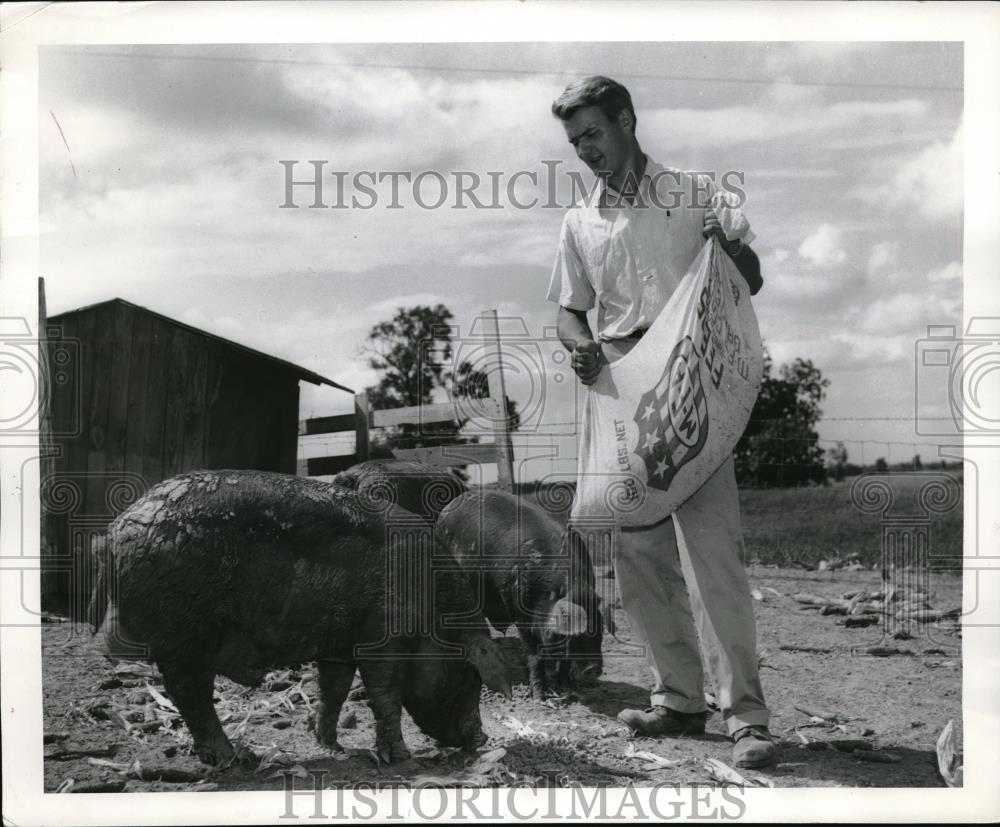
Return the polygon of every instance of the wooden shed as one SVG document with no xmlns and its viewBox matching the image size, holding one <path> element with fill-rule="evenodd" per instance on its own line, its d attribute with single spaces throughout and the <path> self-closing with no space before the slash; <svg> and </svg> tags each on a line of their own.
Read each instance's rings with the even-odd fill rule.
<svg viewBox="0 0 1000 827">
<path fill-rule="evenodd" d="M 89 550 L 93 537 L 103 533 L 109 521 L 157 482 L 186 470 L 214 468 L 255 469 L 296 474 L 299 380 L 351 390 L 304 368 L 214 335 L 118 298 L 51 317 L 47 321 L 50 357 L 59 354 L 49 369 L 48 415 L 51 437 L 42 441 L 52 446 L 42 477 L 43 554 L 49 557 L 43 584 L 43 604 L 78 615 L 89 598 L 92 576 Z"/>
</svg>

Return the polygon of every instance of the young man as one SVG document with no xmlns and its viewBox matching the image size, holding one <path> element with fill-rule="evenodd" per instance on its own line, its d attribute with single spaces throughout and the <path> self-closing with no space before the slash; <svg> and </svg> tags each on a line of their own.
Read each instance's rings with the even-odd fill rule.
<svg viewBox="0 0 1000 827">
<path fill-rule="evenodd" d="M 577 154 L 599 180 L 591 201 L 566 212 L 548 296 L 558 304 L 558 332 L 583 385 L 594 384 L 603 366 L 628 352 L 661 311 L 709 236 L 716 235 L 755 295 L 762 285 L 758 258 L 748 245 L 754 236 L 734 197 L 717 189 L 709 178 L 658 165 L 644 154 L 635 136 L 636 115 L 627 89 L 613 80 L 595 75 L 569 85 L 552 106 Z M 741 767 L 758 767 L 773 763 L 776 754 L 758 674 L 753 608 L 744 566 L 736 482 L 731 458 L 671 517 L 653 526 L 622 531 L 614 561 L 621 601 L 635 635 L 644 645 L 654 681 L 649 710 L 623 710 L 618 718 L 644 735 L 698 735 L 704 733 L 706 712 L 699 639 L 727 728 L 734 741 L 734 762 Z M 587 310 L 598 308 L 596 341 L 588 323 Z"/>
</svg>

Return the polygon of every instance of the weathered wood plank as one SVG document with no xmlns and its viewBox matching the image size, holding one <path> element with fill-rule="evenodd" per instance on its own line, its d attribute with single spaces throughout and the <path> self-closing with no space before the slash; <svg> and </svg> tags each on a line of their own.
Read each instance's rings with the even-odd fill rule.
<svg viewBox="0 0 1000 827">
<path fill-rule="evenodd" d="M 400 408 L 376 410 L 372 413 L 372 423 L 374 427 L 388 427 L 409 424 L 416 425 L 455 421 L 456 415 L 456 405 L 452 402 L 447 402 Z M 473 400 L 463 400 L 462 407 L 458 410 L 459 414 Z"/>
<path fill-rule="evenodd" d="M 356 415 L 351 413 L 314 418 L 298 421 L 298 436 L 306 436 L 351 431 L 355 430 Z"/>
<path fill-rule="evenodd" d="M 349 455 L 331 456 L 326 457 L 310 458 L 306 460 L 307 476 L 324 476 L 336 474 L 352 466 L 360 461 L 354 453 Z"/>
<path fill-rule="evenodd" d="M 149 336 L 148 376 L 146 382 L 144 403 L 146 407 L 142 453 L 143 476 L 152 484 L 167 477 L 164 472 L 163 453 L 164 426 L 166 418 L 167 388 L 164 380 L 169 362 L 169 347 L 170 329 L 157 319 L 152 319 Z"/>
<path fill-rule="evenodd" d="M 499 325 L 496 310 L 491 310 L 486 315 L 493 325 L 493 336 L 490 342 L 495 352 L 496 363 L 501 369 L 487 371 L 487 375 L 490 395 L 499 407 L 499 415 L 495 421 L 495 439 L 498 473 L 497 485 L 500 489 L 509 492 L 513 491 L 514 482 L 513 467 L 513 448 L 508 426 L 505 383 L 502 370 L 503 360 L 499 334 Z"/>
<path fill-rule="evenodd" d="M 70 443 L 66 474 L 61 475 L 59 482 L 65 505 L 65 515 L 59 561 L 65 610 L 72 616 L 77 616 L 80 606 L 82 590 L 86 588 L 87 562 L 88 557 L 80 527 L 84 519 L 94 519 L 102 504 L 104 480 L 89 473 L 92 451 L 93 425 L 101 428 L 95 436 L 103 443 L 103 418 L 105 411 L 95 401 L 95 395 L 99 395 L 101 381 L 98 354 L 100 333 L 96 307 L 80 313 L 77 330 L 80 351 L 79 394 L 80 432 Z M 75 491 L 75 497 L 67 498 L 69 490 Z M 99 464 L 95 456 L 95 472 Z"/>
<path fill-rule="evenodd" d="M 205 448 L 208 414 L 208 391 L 210 350 L 204 338 L 192 335 L 189 341 L 187 357 L 187 373 L 184 392 L 184 428 L 182 462 L 183 470 L 193 470 L 207 468 Z"/>
<path fill-rule="evenodd" d="M 134 313 L 132 331 L 127 401 L 127 413 L 128 423 L 126 437 L 125 466 L 126 471 L 144 476 L 143 455 L 147 409 L 146 398 L 149 379 L 149 360 L 153 319 L 142 313 Z M 145 477 L 147 484 L 152 484 L 158 480 Z"/>
<path fill-rule="evenodd" d="M 213 376 L 209 383 L 214 386 L 210 408 L 206 445 L 207 466 L 214 468 L 258 468 L 265 471 L 267 467 L 260 463 L 258 456 L 257 434 L 247 416 L 247 406 L 253 403 L 246 395 L 247 378 L 243 376 L 242 366 L 233 351 L 222 343 L 212 342 L 211 369 Z M 254 386 L 258 396 L 262 398 L 270 392 L 261 379 L 271 377 L 256 377 Z M 251 418 L 264 416 L 260 407 L 252 409 Z M 249 425 L 252 433 L 245 433 Z"/>
<path fill-rule="evenodd" d="M 401 448 L 393 449 L 393 455 L 398 459 L 418 462 L 438 466 L 462 466 L 472 464 L 485 464 L 497 462 L 498 458 L 497 446 L 493 444 L 466 444 L 429 447 L 422 447 L 405 449 Z"/>
<path fill-rule="evenodd" d="M 61 350 L 70 361 L 60 366 L 52 365 L 49 387 L 51 414 L 51 423 L 54 439 L 60 447 L 61 458 L 56 462 L 59 470 L 65 470 L 70 439 L 77 433 L 80 425 L 79 402 L 81 389 L 79 372 L 81 368 L 80 355 L 77 338 L 78 316 L 72 315 L 47 325 L 53 338 L 49 350 L 53 357 L 57 350 Z"/>
<path fill-rule="evenodd" d="M 289 393 L 297 393 L 297 382 L 289 382 L 289 377 L 282 372 L 270 370 L 262 372 L 248 359 L 243 359 L 241 374 L 243 378 L 239 394 L 243 401 L 241 433 L 246 436 L 239 441 L 239 449 L 241 453 L 253 458 L 253 467 L 294 474 L 294 460 L 288 467 L 288 437 L 295 440 L 297 453 L 297 409 L 289 416 Z M 262 380 L 258 386 L 256 376 Z"/>
<path fill-rule="evenodd" d="M 125 470 L 129 416 L 128 405 L 129 379 L 132 351 L 132 332 L 134 317 L 133 311 L 126 304 L 115 302 L 110 363 L 108 367 L 110 387 L 108 410 L 108 422 L 105 442 L 106 468 L 112 472 L 120 472 Z"/>
<path fill-rule="evenodd" d="M 72 357 L 73 361 L 62 368 L 66 374 L 66 381 L 57 381 L 54 374 L 49 384 L 52 410 L 51 423 L 57 448 L 51 476 L 41 479 L 41 506 L 48 514 L 48 558 L 45 562 L 43 573 L 42 608 L 48 610 L 65 611 L 68 592 L 67 575 L 58 569 L 65 566 L 70 558 L 70 547 L 68 539 L 69 515 L 60 505 L 59 497 L 54 494 L 56 484 L 66 479 L 71 467 L 70 456 L 78 439 L 81 425 L 80 402 L 84 395 L 80 373 L 82 366 L 78 339 L 79 317 L 73 314 L 49 326 L 64 352 Z"/>
<path fill-rule="evenodd" d="M 277 400 L 279 408 L 277 421 L 278 429 L 277 437 L 278 447 L 278 472 L 295 475 L 297 467 L 298 440 L 297 429 L 299 398 L 299 381 L 295 376 L 282 375 Z"/>
<path fill-rule="evenodd" d="M 79 341 L 80 367 L 77 379 L 78 389 L 79 433 L 69 442 L 66 472 L 59 478 L 60 494 L 64 509 L 64 522 L 60 542 L 58 564 L 61 569 L 59 576 L 64 609 L 72 615 L 78 611 L 80 602 L 79 593 L 83 587 L 78 572 L 85 574 L 83 539 L 79 530 L 82 520 L 94 516 L 87 511 L 93 507 L 94 493 L 101 483 L 88 475 L 91 447 L 91 428 L 95 414 L 94 397 L 95 374 L 100 370 L 97 360 L 98 341 L 97 314 L 95 307 L 79 313 L 76 335 Z"/>
<path fill-rule="evenodd" d="M 257 359 L 223 343 L 213 345 L 213 370 L 217 372 L 217 379 L 210 381 L 215 387 L 209 415 L 209 426 L 206 453 L 208 466 L 218 468 L 247 468 L 294 473 L 295 467 L 292 440 L 297 453 L 297 381 L 282 370 L 270 369 Z"/>
<path fill-rule="evenodd" d="M 87 473 L 86 494 L 84 513 L 89 517 L 112 517 L 105 498 L 109 482 L 107 470 L 107 435 L 109 428 L 109 405 L 111 378 L 110 371 L 113 349 L 114 323 L 114 304 L 103 304 L 94 308 L 95 324 L 92 342 L 93 360 L 91 367 L 92 376 L 86 463 L 84 467 Z"/>
<path fill-rule="evenodd" d="M 188 373 L 187 355 L 194 345 L 188 332 L 177 327 L 164 331 L 165 346 L 167 355 L 165 374 L 160 377 L 165 386 L 165 408 L 162 449 L 163 477 L 173 476 L 184 470 L 185 425 L 186 380 Z"/>
<path fill-rule="evenodd" d="M 359 461 L 368 460 L 370 451 L 369 432 L 369 426 L 371 422 L 371 411 L 367 394 L 362 392 L 355 395 L 354 399 L 355 411 L 355 431 L 356 435 L 355 454 Z"/>
<path fill-rule="evenodd" d="M 39 476 L 40 490 L 44 491 L 47 481 L 50 485 L 56 476 L 56 447 L 53 431 L 53 399 L 56 383 L 54 378 L 51 352 L 52 348 L 47 335 L 47 312 L 44 279 L 38 278 L 38 359 L 40 368 L 39 387 L 39 441 L 40 457 Z M 46 500 L 41 499 L 39 555 L 43 562 L 40 578 L 40 597 L 44 608 L 57 596 L 59 588 L 57 573 L 45 564 L 52 562 L 56 549 L 55 545 L 59 524 L 51 508 L 46 507 Z"/>
<path fill-rule="evenodd" d="M 76 407 L 79 417 L 79 430 L 68 446 L 67 469 L 68 473 L 84 471 L 88 466 L 92 388 L 96 352 L 95 333 L 96 311 L 91 309 L 78 313 L 76 335 L 79 343 L 80 363 L 77 379 Z M 85 480 L 79 480 L 73 484 L 79 485 L 81 509 L 86 501 Z"/>
</svg>

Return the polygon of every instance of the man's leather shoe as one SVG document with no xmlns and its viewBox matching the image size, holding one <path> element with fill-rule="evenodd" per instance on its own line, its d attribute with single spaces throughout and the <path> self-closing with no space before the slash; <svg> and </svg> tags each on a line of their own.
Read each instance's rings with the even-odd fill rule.
<svg viewBox="0 0 1000 827">
<path fill-rule="evenodd" d="M 732 736 L 734 741 L 733 755 L 735 767 L 756 768 L 766 766 L 776 762 L 777 752 L 773 737 L 765 726 L 748 726 L 736 731 Z"/>
<path fill-rule="evenodd" d="M 639 735 L 653 736 L 700 735 L 705 732 L 705 713 L 681 713 L 660 704 L 642 711 L 632 709 L 624 710 L 617 715 L 618 720 L 626 724 Z"/>
</svg>

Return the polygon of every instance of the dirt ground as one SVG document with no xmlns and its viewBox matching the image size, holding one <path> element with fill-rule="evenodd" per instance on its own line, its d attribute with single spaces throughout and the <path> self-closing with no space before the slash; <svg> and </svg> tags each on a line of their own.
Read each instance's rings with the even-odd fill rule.
<svg viewBox="0 0 1000 827">
<path fill-rule="evenodd" d="M 248 690 L 220 678 L 216 684 L 217 708 L 228 732 L 263 758 L 257 767 L 236 766 L 220 771 L 204 767 L 189 753 L 190 737 L 170 707 L 157 673 L 146 665 L 109 661 L 85 626 L 53 621 L 43 629 L 45 791 L 269 790 L 283 788 L 283 772 L 324 771 L 327 787 L 362 782 L 386 784 L 434 779 L 443 784 L 507 785 L 526 782 L 545 786 L 578 783 L 585 786 L 713 783 L 706 759 L 731 763 L 731 744 L 723 734 L 720 714 L 712 713 L 704 738 L 631 738 L 614 717 L 620 709 L 647 705 L 649 673 L 619 609 L 617 639 L 605 638 L 605 673 L 596 687 L 576 697 L 541 702 L 532 700 L 524 684 L 517 685 L 513 702 L 484 690 L 481 707 L 488 742 L 475 756 L 436 748 L 404 714 L 404 736 L 415 758 L 409 767 L 377 767 L 370 750 L 374 742 L 373 717 L 364 699 L 348 701 L 343 711 L 340 741 L 347 751 L 333 755 L 318 745 L 309 729 L 310 708 L 317 694 L 311 667 L 271 674 L 270 689 Z M 877 571 L 815 572 L 757 567 L 750 570 L 751 584 L 760 600 L 755 601 L 764 691 L 773 713 L 771 730 L 781 738 L 779 763 L 762 771 L 742 772 L 747 781 L 777 787 L 941 787 L 934 744 L 949 719 L 961 744 L 961 636 L 955 622 L 922 624 L 910 640 L 884 639 L 880 627 L 846 628 L 842 618 L 796 602 L 791 595 L 803 592 L 832 597 L 860 588 L 881 589 Z M 934 606 L 961 606 L 961 580 L 950 574 L 933 578 Z M 903 651 L 889 656 L 870 655 L 867 649 L 882 646 Z M 798 710 L 796 706 L 833 716 L 822 720 Z M 781 647 L 814 648 L 829 652 L 789 651 Z M 516 638 L 506 640 L 505 650 L 515 652 Z"/>
</svg>

